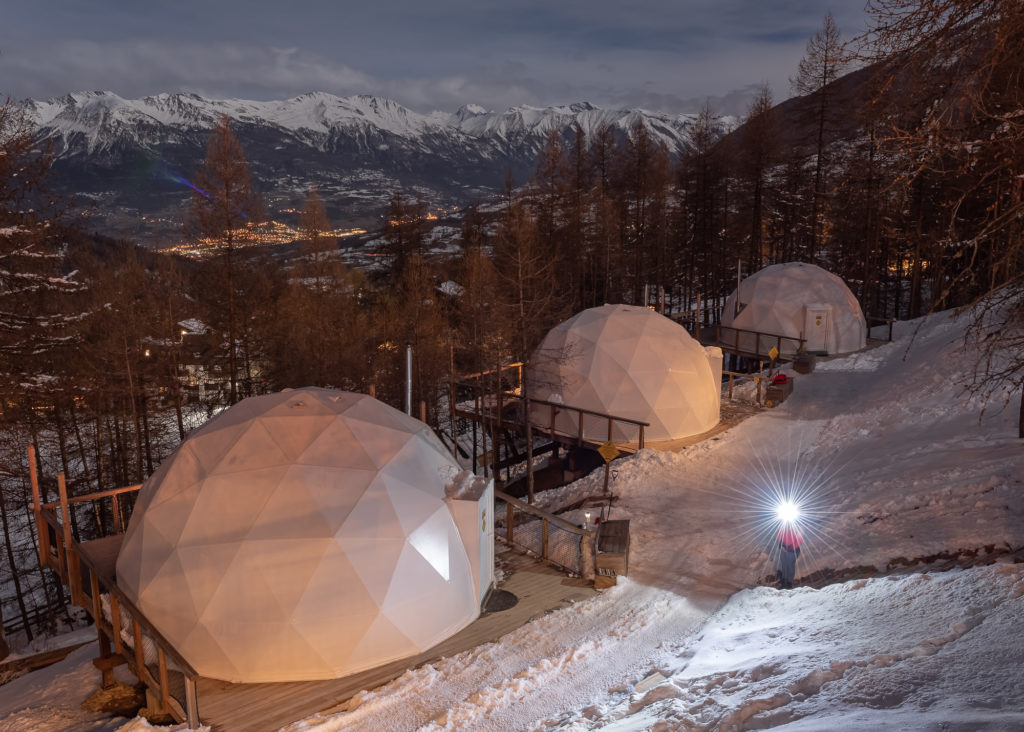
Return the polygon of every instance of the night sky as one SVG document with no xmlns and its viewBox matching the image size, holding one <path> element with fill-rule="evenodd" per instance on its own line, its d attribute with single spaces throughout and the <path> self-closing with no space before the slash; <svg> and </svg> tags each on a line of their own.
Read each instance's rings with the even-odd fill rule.
<svg viewBox="0 0 1024 732">
<path fill-rule="evenodd" d="M 497 110 L 516 104 L 548 105 L 585 101 L 608 107 L 638 107 L 669 113 L 696 112 L 707 97 L 720 113 L 742 113 L 752 90 L 767 80 L 778 102 L 790 95 L 789 81 L 809 39 L 831 9 L 845 40 L 863 31 L 867 19 L 860 0 L 531 0 L 496 3 L 479 0 L 374 0 L 322 2 L 302 0 L 5 0 L 0 23 L 0 93 L 15 98 L 48 98 L 79 90 L 107 90 L 129 98 L 164 92 L 189 91 L 216 98 L 283 99 L 311 91 L 388 96 L 418 111 L 451 111 L 468 102 Z"/>
</svg>

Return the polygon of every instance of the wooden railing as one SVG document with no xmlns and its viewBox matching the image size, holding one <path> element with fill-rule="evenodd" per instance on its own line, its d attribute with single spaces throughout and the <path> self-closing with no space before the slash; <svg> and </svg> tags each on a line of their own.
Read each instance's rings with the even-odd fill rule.
<svg viewBox="0 0 1024 732">
<path fill-rule="evenodd" d="M 196 689 L 198 674 L 150 622 L 117 585 L 115 577 L 92 560 L 89 553 L 72 535 L 71 511 L 76 504 L 109 499 L 112 505 L 115 534 L 122 533 L 126 525 L 122 514 L 121 497 L 139 491 L 141 484 L 69 498 L 64 473 L 58 475 L 59 500 L 42 504 L 33 445 L 28 447 L 30 475 L 37 532 L 40 565 L 55 570 L 70 591 L 72 602 L 84 608 L 92 618 L 97 628 L 100 657 L 93 662 L 102 671 L 104 688 L 113 682 L 112 669 L 125 662 L 140 681 L 144 682 L 156 695 L 161 712 L 170 714 L 193 730 L 199 729 L 200 722 Z M 171 678 L 168 658 L 176 667 L 184 680 L 183 701 L 171 694 Z M 131 620 L 132 653 L 127 653 L 122 635 L 121 609 L 126 610 Z M 155 668 L 151 669 L 145 660 L 144 635 L 154 643 L 157 654 Z M 110 620 L 103 613 L 101 597 L 103 593 L 109 594 Z"/>
<path fill-rule="evenodd" d="M 794 355 L 802 350 L 805 343 L 804 339 L 784 335 L 747 330 L 720 325 L 701 328 L 701 342 L 705 345 L 717 346 L 728 352 L 740 355 L 763 357 L 766 361 L 773 345 L 779 353 L 777 360 L 782 361 L 790 360 Z"/>
<path fill-rule="evenodd" d="M 748 379 L 754 381 L 756 386 L 756 402 L 759 406 L 763 404 L 763 389 L 762 384 L 766 378 L 758 374 L 750 374 L 728 371 L 722 371 L 723 377 L 727 377 L 727 395 L 730 400 L 733 399 L 734 391 L 734 382 L 738 380 Z"/>
<path fill-rule="evenodd" d="M 588 438 L 584 433 L 584 416 L 592 416 L 607 422 L 607 441 L 612 442 L 615 422 L 638 427 L 637 451 L 645 447 L 645 429 L 650 426 L 649 422 L 618 416 L 574 406 L 540 399 L 530 398 L 531 407 L 538 405 L 550 407 L 550 415 L 548 433 L 553 441 L 558 435 L 573 439 L 578 447 L 586 441 L 601 442 L 593 437 Z M 562 431 L 556 430 L 555 423 L 559 412 L 575 413 L 576 417 L 575 424 L 576 428 L 575 435 Z"/>
<path fill-rule="evenodd" d="M 495 490 L 495 518 L 497 522 L 495 536 L 511 546 L 526 550 L 546 561 L 568 570 L 586 579 L 594 579 L 594 550 L 595 532 L 578 526 L 498 490 Z M 504 502 L 504 518 L 500 507 L 499 502 Z"/>
<path fill-rule="evenodd" d="M 866 317 L 869 337 L 873 328 L 878 325 L 887 325 L 887 341 L 891 342 L 893 337 L 893 329 L 894 319 L 890 318 L 883 318 L 871 316 Z"/>
</svg>

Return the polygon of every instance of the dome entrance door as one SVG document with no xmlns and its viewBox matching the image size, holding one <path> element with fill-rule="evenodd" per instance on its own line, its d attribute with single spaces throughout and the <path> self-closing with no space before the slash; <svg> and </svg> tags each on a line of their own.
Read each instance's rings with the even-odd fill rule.
<svg viewBox="0 0 1024 732">
<path fill-rule="evenodd" d="M 832 345 L 832 310 L 830 305 L 805 305 L 804 335 L 806 352 L 820 354 L 828 354 L 833 350 Z"/>
</svg>

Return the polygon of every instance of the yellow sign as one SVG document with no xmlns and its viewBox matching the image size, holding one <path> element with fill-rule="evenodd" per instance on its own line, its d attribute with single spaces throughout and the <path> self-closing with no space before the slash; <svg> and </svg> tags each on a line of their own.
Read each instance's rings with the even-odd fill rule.
<svg viewBox="0 0 1024 732">
<path fill-rule="evenodd" d="M 779 356 L 779 351 L 777 347 L 773 346 L 770 350 L 768 354 L 771 360 L 773 361 Z"/>
<path fill-rule="evenodd" d="M 620 453 L 616 446 L 613 442 L 609 441 L 599 446 L 598 451 L 606 463 L 617 457 Z"/>
</svg>

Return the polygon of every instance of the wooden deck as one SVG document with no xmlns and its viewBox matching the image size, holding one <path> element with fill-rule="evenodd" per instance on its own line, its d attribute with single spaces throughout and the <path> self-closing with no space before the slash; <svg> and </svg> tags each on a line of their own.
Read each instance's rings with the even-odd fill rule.
<svg viewBox="0 0 1024 732">
<path fill-rule="evenodd" d="M 329 713 L 344 710 L 346 702 L 359 691 L 376 687 L 398 677 L 407 670 L 444 657 L 451 656 L 497 639 L 537 617 L 575 602 L 593 597 L 596 591 L 585 580 L 573 579 L 533 558 L 511 551 L 503 551 L 498 563 L 506 575 L 498 588 L 516 595 L 518 603 L 507 610 L 485 613 L 463 630 L 424 653 L 348 677 L 323 681 L 247 684 L 237 684 L 201 677 L 197 681 L 198 707 L 201 720 L 216 732 L 273 732 L 288 724 L 318 712 Z M 120 535 L 84 543 L 79 547 L 92 564 L 113 580 L 117 555 L 122 539 Z M 171 677 L 170 683 L 176 697 L 183 692 L 183 685 Z"/>
</svg>

